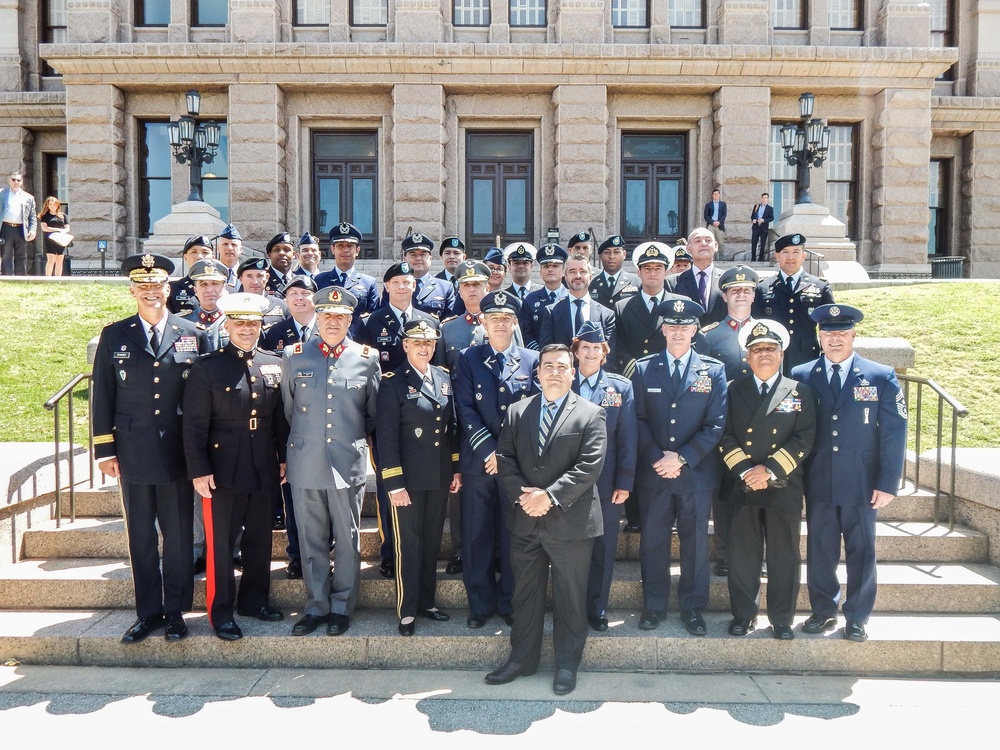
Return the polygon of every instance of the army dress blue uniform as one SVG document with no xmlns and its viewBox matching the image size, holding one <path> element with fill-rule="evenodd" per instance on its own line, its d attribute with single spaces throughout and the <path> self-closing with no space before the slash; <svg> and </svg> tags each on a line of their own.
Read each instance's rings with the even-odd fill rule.
<svg viewBox="0 0 1000 750">
<path fill-rule="evenodd" d="M 603 271 L 595 276 L 590 283 L 589 288 L 592 298 L 605 307 L 613 310 L 616 304 L 620 301 L 639 293 L 641 286 L 638 276 L 622 270 L 613 276 L 613 285 L 607 274 Z"/>
<path fill-rule="evenodd" d="M 791 342 L 784 356 L 783 372 L 789 375 L 794 367 L 815 359 L 821 354 L 817 338 L 817 325 L 809 318 L 815 307 L 835 302 L 829 282 L 802 270 L 792 293 L 780 273 L 773 278 L 759 282 L 751 312 L 753 317 L 770 319 L 781 323 L 789 332 Z"/>
<path fill-rule="evenodd" d="M 193 311 L 199 307 L 195 293 L 194 282 L 188 275 L 170 282 L 170 294 L 167 305 L 170 312 L 187 318 Z"/>
</svg>

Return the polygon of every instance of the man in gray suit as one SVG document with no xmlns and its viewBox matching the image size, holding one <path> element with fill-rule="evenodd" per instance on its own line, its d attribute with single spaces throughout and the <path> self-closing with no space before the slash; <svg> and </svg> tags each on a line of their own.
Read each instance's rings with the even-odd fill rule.
<svg viewBox="0 0 1000 750">
<path fill-rule="evenodd" d="M 282 365 L 282 399 L 290 427 L 286 475 L 291 487 L 299 540 L 306 596 L 305 615 L 293 626 L 292 635 L 307 635 L 326 623 L 328 636 L 346 633 L 356 601 L 360 568 L 360 512 L 368 465 L 366 439 L 374 430 L 377 393 L 381 376 L 378 350 L 358 344 L 347 338 L 357 300 L 353 295 L 339 287 L 326 287 L 314 295 L 318 336 L 285 347 Z M 331 530 L 336 543 L 334 551 L 334 573 L 330 572 L 329 546 Z"/>
<path fill-rule="evenodd" d="M 35 240 L 37 228 L 36 207 L 34 197 L 22 189 L 23 175 L 19 172 L 12 172 L 9 177 L 9 187 L 0 190 L 0 220 L 2 224 L 0 228 L 0 275 L 25 275 L 27 271 L 27 245 Z"/>
<path fill-rule="evenodd" d="M 593 540 L 604 531 L 596 484 L 604 464 L 606 441 L 605 410 L 571 392 L 575 373 L 571 351 L 561 343 L 543 347 L 537 369 L 542 395 L 520 401 L 510 408 L 497 444 L 498 473 L 512 506 L 508 517 L 512 566 L 514 570 L 513 615 L 510 656 L 505 664 L 485 677 L 488 684 L 505 684 L 521 676 L 535 673 L 541 654 L 548 569 L 553 568 L 555 677 L 552 688 L 557 695 L 572 693 L 588 630 L 586 596 Z"/>
</svg>

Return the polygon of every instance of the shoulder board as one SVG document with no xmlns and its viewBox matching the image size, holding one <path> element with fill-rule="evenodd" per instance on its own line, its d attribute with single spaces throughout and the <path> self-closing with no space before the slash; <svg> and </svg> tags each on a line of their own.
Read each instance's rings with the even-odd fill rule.
<svg viewBox="0 0 1000 750">
<path fill-rule="evenodd" d="M 699 355 L 702 361 L 703 365 L 716 365 L 724 368 L 724 364 L 722 361 L 712 357 L 699 353 Z"/>
<path fill-rule="evenodd" d="M 390 372 L 386 372 L 382 373 L 381 377 L 384 379 L 394 377 L 395 373 L 395 372 L 391 371 Z"/>
<path fill-rule="evenodd" d="M 372 351 L 371 347 L 367 345 L 363 345 L 361 355 L 365 358 L 370 358 L 375 356 Z"/>
<path fill-rule="evenodd" d="M 702 333 L 706 333 L 714 329 L 719 326 L 720 322 L 715 322 L 711 324 L 702 328 L 701 331 Z"/>
<path fill-rule="evenodd" d="M 292 354 L 301 354 L 303 350 L 303 342 L 297 342 L 289 346 L 284 349 Z"/>
</svg>

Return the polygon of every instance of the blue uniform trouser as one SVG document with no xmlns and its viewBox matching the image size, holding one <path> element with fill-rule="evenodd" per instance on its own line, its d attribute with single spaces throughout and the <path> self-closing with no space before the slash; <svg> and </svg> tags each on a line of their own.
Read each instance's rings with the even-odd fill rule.
<svg viewBox="0 0 1000 750">
<path fill-rule="evenodd" d="M 495 474 L 464 478 L 461 491 L 462 509 L 462 540 L 463 578 L 467 593 L 470 613 L 487 617 L 495 612 L 505 615 L 512 613 L 513 573 L 511 566 L 510 538 L 507 526 L 508 500 Z"/>
<path fill-rule="evenodd" d="M 807 502 L 807 583 L 812 612 L 823 617 L 835 617 L 841 597 L 841 585 L 837 574 L 843 537 L 847 575 L 847 597 L 843 604 L 844 617 L 849 621 L 866 624 L 873 610 L 877 587 L 875 541 L 875 523 L 877 512 L 868 503 L 840 506 L 831 503 Z"/>
<path fill-rule="evenodd" d="M 592 617 L 603 616 L 606 612 L 615 563 L 617 544 L 621 525 L 622 505 L 611 504 L 611 495 L 600 498 L 604 527 L 604 533 L 594 539 L 587 588 L 587 616 Z"/>
</svg>

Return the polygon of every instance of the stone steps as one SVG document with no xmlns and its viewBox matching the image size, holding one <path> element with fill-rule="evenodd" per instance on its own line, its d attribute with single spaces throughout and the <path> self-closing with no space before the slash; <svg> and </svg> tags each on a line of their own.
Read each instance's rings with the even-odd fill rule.
<svg viewBox="0 0 1000 750">
<path fill-rule="evenodd" d="M 418 619 L 415 637 L 398 637 L 394 619 L 371 609 L 359 609 L 347 633 L 332 639 L 321 629 L 306 637 L 292 637 L 289 630 L 296 614 L 289 611 L 284 622 L 264 623 L 238 617 L 245 638 L 235 644 L 215 638 L 204 614 L 187 615 L 191 636 L 180 643 L 166 643 L 158 633 L 138 645 L 124 646 L 118 640 L 134 618 L 131 612 L 116 610 L 35 611 L 0 612 L 0 655 L 25 663 L 133 667 L 375 668 L 492 669 L 502 663 L 509 653 L 509 629 L 496 617 L 481 631 L 465 628 L 465 611 L 452 611 L 452 621 L 440 624 Z M 1000 621 L 991 615 L 875 615 L 869 623 L 870 642 L 861 645 L 843 640 L 840 630 L 820 635 L 804 635 L 796 626 L 796 638 L 789 642 L 775 641 L 764 621 L 759 630 L 741 639 L 727 635 L 728 613 L 707 613 L 708 635 L 700 639 L 687 634 L 673 614 L 655 632 L 637 629 L 638 610 L 611 610 L 609 631 L 589 634 L 581 667 L 583 671 L 811 673 L 920 676 L 949 674 L 984 675 L 1000 673 Z M 551 620 L 547 619 L 541 670 L 553 670 Z"/>
<path fill-rule="evenodd" d="M 80 609 L 111 608 L 131 610 L 134 605 L 131 572 L 127 563 L 120 559 L 93 559 L 63 558 L 50 560 L 28 560 L 0 568 L 0 610 L 33 609 Z M 1000 569 L 980 563 L 930 563 L 880 563 L 878 567 L 879 586 L 876 611 L 882 613 L 994 613 L 1000 610 Z M 376 562 L 364 561 L 362 567 L 358 606 L 385 609 L 384 616 L 391 622 L 396 601 L 395 582 L 379 575 Z M 617 564 L 609 600 L 611 608 L 641 609 L 643 605 L 640 565 L 636 562 L 623 561 Z M 272 562 L 271 602 L 277 607 L 290 608 L 301 606 L 305 596 L 302 580 L 287 580 L 281 562 Z M 466 592 L 461 577 L 444 574 L 442 562 L 438 571 L 437 604 L 447 610 L 467 608 Z M 709 610 L 729 611 L 729 604 L 726 578 L 711 576 Z M 195 609 L 205 609 L 205 586 L 203 573 L 195 582 Z M 809 612 L 804 567 L 797 609 Z M 680 566 L 675 564 L 670 566 L 673 579 L 672 591 L 676 592 Z M 839 566 L 840 581 L 847 580 L 844 566 Z M 766 578 L 762 587 L 762 608 L 766 600 Z"/>
<path fill-rule="evenodd" d="M 958 528 L 950 533 L 946 527 L 917 521 L 879 521 L 876 526 L 876 548 L 879 561 L 887 562 L 984 562 L 988 554 L 988 538 L 979 532 Z M 23 537 L 21 556 L 26 559 L 70 557 L 77 558 L 128 558 L 128 552 L 123 520 L 119 517 L 107 518 L 79 517 L 74 523 L 65 522 L 57 529 L 54 521 L 46 522 L 26 532 Z M 364 559 L 378 558 L 380 542 L 376 519 L 362 518 L 361 552 Z M 621 533 L 618 540 L 617 560 L 638 560 L 641 535 Z M 274 560 L 286 560 L 287 533 L 282 530 L 273 532 L 272 555 Z M 454 554 L 451 535 L 446 521 L 440 554 L 441 559 L 448 559 Z M 801 554 L 805 560 L 807 527 L 804 521 L 802 527 Z M 679 544 L 675 534 L 673 540 L 672 559 L 679 560 Z M 711 548 L 714 554 L 714 536 L 710 536 Z"/>
</svg>

